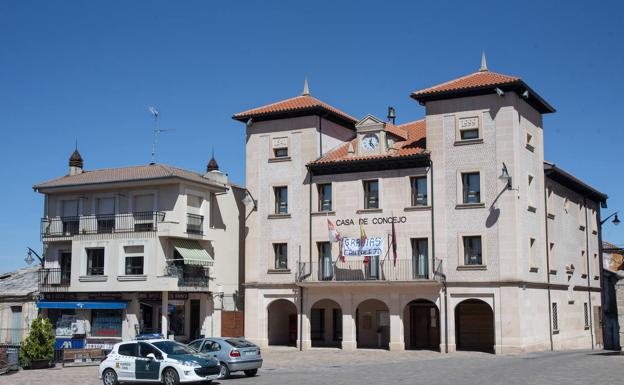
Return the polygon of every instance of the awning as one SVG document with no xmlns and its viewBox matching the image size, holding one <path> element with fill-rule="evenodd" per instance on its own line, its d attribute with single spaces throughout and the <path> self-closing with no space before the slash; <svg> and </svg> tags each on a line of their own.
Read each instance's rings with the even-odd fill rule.
<svg viewBox="0 0 624 385">
<path fill-rule="evenodd" d="M 208 254 L 207 250 L 202 247 L 197 240 L 181 239 L 171 239 L 174 247 L 182 257 L 185 263 L 185 264 L 207 266 L 212 266 L 214 261 L 212 257 Z"/>
<path fill-rule="evenodd" d="M 99 302 L 77 301 L 40 301 L 36 303 L 38 309 L 125 309 L 128 303 L 121 301 L 103 301 Z"/>
</svg>

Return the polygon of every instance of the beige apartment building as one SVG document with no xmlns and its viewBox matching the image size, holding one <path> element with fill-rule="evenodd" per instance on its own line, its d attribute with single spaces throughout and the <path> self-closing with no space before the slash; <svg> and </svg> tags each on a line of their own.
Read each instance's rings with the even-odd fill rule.
<svg viewBox="0 0 624 385">
<path fill-rule="evenodd" d="M 262 346 L 337 347 L 347 350 L 365 348 L 459 350 L 481 350 L 499 353 L 572 348 L 590 348 L 600 345 L 600 209 L 608 197 L 551 163 L 545 162 L 542 115 L 556 111 L 520 78 L 488 71 L 484 59 L 480 71 L 410 94 L 426 110 L 424 119 L 398 124 L 390 107 L 387 120 L 370 115 L 358 119 L 311 96 L 307 84 L 300 96 L 235 114 L 233 118 L 246 124 L 246 186 L 255 199 L 254 210 L 247 218 L 245 278 L 245 336 Z"/>
<path fill-rule="evenodd" d="M 54 324 L 60 347 L 109 347 L 115 341 L 134 338 L 138 333 L 160 333 L 171 338 L 185 341 L 202 336 L 219 336 L 221 332 L 221 317 L 224 312 L 242 310 L 243 248 L 242 240 L 243 188 L 231 183 L 212 158 L 204 174 L 160 164 L 93 170 L 84 169 L 83 160 L 77 150 L 70 157 L 68 175 L 35 185 L 34 190 L 42 194 L 45 200 L 41 225 L 41 234 L 44 250 L 44 265 L 39 272 L 39 288 L 42 298 L 36 305 Z"/>
</svg>

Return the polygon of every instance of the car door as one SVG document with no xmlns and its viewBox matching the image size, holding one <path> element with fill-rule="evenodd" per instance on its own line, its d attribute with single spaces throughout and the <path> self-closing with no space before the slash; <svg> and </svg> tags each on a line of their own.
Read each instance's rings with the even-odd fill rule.
<svg viewBox="0 0 624 385">
<path fill-rule="evenodd" d="M 115 362 L 114 367 L 120 381 L 127 380 L 135 380 L 135 360 L 138 353 L 138 347 L 137 343 L 127 343 L 119 345 L 118 350 L 117 356 L 115 358 Z"/>
<path fill-rule="evenodd" d="M 135 361 L 135 376 L 137 380 L 159 380 L 159 376 L 161 364 L 163 357 L 160 351 L 151 344 L 144 342 L 139 342 L 139 353 Z M 155 359 L 147 357 L 150 353 L 155 355 Z"/>
<path fill-rule="evenodd" d="M 202 348 L 201 352 L 215 358 L 220 361 L 224 361 L 223 358 L 220 353 L 221 347 L 217 342 L 210 340 L 206 340 L 203 345 Z"/>
</svg>

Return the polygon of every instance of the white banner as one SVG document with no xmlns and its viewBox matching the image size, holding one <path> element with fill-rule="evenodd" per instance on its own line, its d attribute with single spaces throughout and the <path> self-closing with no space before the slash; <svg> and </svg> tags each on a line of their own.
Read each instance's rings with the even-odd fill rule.
<svg viewBox="0 0 624 385">
<path fill-rule="evenodd" d="M 360 244 L 361 242 L 360 238 L 342 238 L 343 245 L 342 252 L 345 257 L 364 256 L 382 256 L 384 252 L 385 237 L 367 237 L 363 245 Z"/>
</svg>

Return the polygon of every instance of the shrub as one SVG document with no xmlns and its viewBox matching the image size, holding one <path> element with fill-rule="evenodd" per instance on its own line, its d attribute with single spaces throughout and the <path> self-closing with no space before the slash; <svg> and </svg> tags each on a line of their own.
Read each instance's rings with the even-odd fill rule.
<svg viewBox="0 0 624 385">
<path fill-rule="evenodd" d="M 22 343 L 19 355 L 23 366 L 30 366 L 33 361 L 38 360 L 51 360 L 54 355 L 54 347 L 55 337 L 52 326 L 49 320 L 40 316 L 32 320 L 28 335 Z"/>
</svg>

